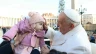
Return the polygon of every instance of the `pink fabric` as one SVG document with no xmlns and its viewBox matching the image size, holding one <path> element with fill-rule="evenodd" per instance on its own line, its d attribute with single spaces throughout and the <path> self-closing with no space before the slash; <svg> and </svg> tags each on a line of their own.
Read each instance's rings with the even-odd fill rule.
<svg viewBox="0 0 96 54">
<path fill-rule="evenodd" d="M 18 30 L 18 26 L 16 25 L 14 26 L 4 34 L 3 38 L 4 38 L 10 41 L 10 39 L 13 39 L 16 34 Z"/>
<path fill-rule="evenodd" d="M 28 47 L 24 48 L 21 54 L 30 54 L 32 51 L 32 47 Z"/>
<path fill-rule="evenodd" d="M 29 12 L 28 16 L 32 19 L 31 22 L 32 23 L 41 22 L 39 21 L 45 22 L 44 18 L 37 12 Z"/>
<path fill-rule="evenodd" d="M 31 42 L 31 46 L 35 47 L 37 37 L 34 35 L 36 35 L 35 30 L 32 35 Z"/>
<path fill-rule="evenodd" d="M 28 20 L 29 19 L 25 19 L 19 22 L 19 23 L 15 25 L 8 31 L 3 35 L 3 38 L 10 40 L 13 39 L 17 32 L 18 32 L 23 35 L 24 33 L 29 32 L 28 35 L 27 34 L 23 40 L 22 40 L 21 44 L 25 46 L 30 47 L 31 45 L 34 46 L 35 45 L 36 37 L 36 36 L 34 36 L 32 35 L 34 31 L 30 26 Z M 41 32 L 36 32 L 37 38 L 38 36 L 40 39 L 40 47 L 41 47 L 45 44 L 44 39 L 45 31 L 39 31 Z M 31 38 L 32 38 L 32 39 L 31 40 Z M 18 51 L 19 51 L 19 50 L 18 49 Z"/>
<path fill-rule="evenodd" d="M 18 45 L 15 49 L 15 53 L 13 54 L 30 54 L 33 48 L 31 47 L 30 47 L 23 45 Z"/>
<path fill-rule="evenodd" d="M 32 34 L 34 31 L 30 26 L 27 19 L 25 19 L 21 21 L 10 29 L 10 30 L 5 33 L 3 37 L 3 38 L 7 39 L 6 38 L 9 40 L 9 38 L 12 39 L 13 39 L 17 32 L 20 32 L 22 34 L 27 33 L 25 32 L 29 32 L 30 33 L 26 36 L 25 37 L 22 41 L 21 44 L 25 44 L 26 45 L 31 46 L 31 40 Z M 44 40 L 45 31 L 39 31 L 41 32 L 36 32 L 37 37 L 40 37 L 40 40 L 43 40 L 39 42 L 41 43 L 40 46 L 43 44 L 44 44 L 43 38 Z M 18 30 L 19 30 L 20 31 L 18 31 Z M 7 38 L 7 37 L 8 37 L 8 38 Z"/>
</svg>

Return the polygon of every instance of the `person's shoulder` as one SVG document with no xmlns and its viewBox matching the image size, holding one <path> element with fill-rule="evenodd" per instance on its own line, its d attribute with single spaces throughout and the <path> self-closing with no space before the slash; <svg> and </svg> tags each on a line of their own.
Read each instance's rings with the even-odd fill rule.
<svg viewBox="0 0 96 54">
<path fill-rule="evenodd" d="M 91 46 L 95 46 L 96 48 L 96 44 L 95 43 L 91 43 Z"/>
<path fill-rule="evenodd" d="M 76 35 L 73 35 L 70 39 L 74 41 L 77 45 L 79 45 L 83 46 L 88 44 L 89 46 L 89 41 L 87 36 L 85 35 L 83 36 L 79 34 L 74 34 Z"/>
<path fill-rule="evenodd" d="M 91 49 L 93 54 L 96 54 L 96 50 L 95 52 L 96 48 L 96 44 L 95 43 L 91 43 Z"/>
</svg>

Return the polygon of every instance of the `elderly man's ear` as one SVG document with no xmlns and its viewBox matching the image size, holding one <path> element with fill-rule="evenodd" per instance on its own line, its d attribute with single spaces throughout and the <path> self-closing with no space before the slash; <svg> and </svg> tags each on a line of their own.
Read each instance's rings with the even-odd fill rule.
<svg viewBox="0 0 96 54">
<path fill-rule="evenodd" d="M 71 23 L 70 28 L 73 29 L 75 27 L 74 24 Z"/>
</svg>

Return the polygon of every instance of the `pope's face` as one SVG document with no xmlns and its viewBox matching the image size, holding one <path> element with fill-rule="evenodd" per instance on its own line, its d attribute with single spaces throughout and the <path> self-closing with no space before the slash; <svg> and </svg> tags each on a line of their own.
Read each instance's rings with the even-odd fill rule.
<svg viewBox="0 0 96 54">
<path fill-rule="evenodd" d="M 68 23 L 66 18 L 68 17 L 62 12 L 59 14 L 58 20 L 58 24 L 60 32 L 63 34 L 67 33 L 70 27 L 69 28 L 69 23 Z"/>
</svg>

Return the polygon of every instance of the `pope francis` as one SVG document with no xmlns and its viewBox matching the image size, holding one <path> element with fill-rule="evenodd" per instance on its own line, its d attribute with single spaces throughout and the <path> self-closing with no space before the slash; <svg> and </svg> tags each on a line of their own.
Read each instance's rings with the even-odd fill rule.
<svg viewBox="0 0 96 54">
<path fill-rule="evenodd" d="M 65 9 L 64 11 L 59 14 L 58 21 L 59 31 L 54 31 L 52 28 L 48 27 L 47 26 L 47 30 L 46 37 L 52 40 L 51 50 L 52 49 L 54 49 L 61 52 L 67 52 L 67 54 L 91 54 L 91 46 L 89 41 L 88 38 L 87 34 L 85 30 L 82 26 L 81 23 L 81 19 L 79 15 L 79 13 L 72 9 Z M 48 48 L 47 50 L 45 46 L 45 51 L 46 49 L 45 53 L 49 52 L 48 51 Z"/>
</svg>

